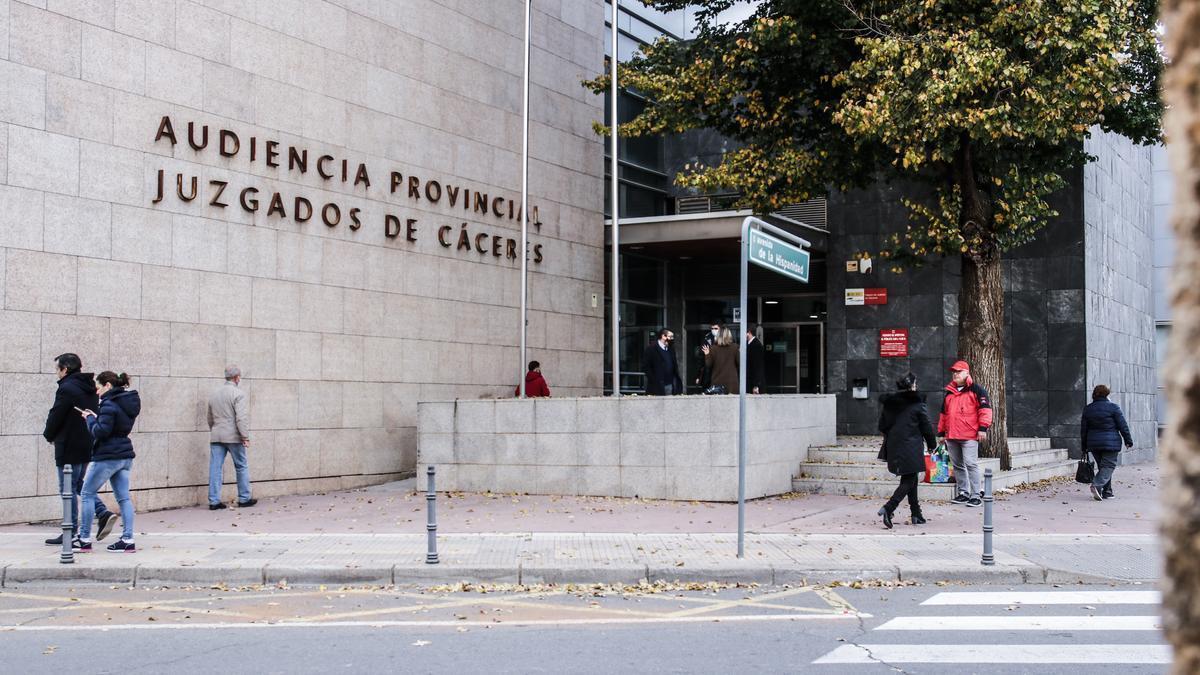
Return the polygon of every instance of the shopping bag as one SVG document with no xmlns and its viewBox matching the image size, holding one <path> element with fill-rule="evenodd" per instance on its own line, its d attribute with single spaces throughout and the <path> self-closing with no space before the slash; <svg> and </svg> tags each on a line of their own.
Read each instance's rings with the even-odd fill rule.
<svg viewBox="0 0 1200 675">
<path fill-rule="evenodd" d="M 934 450 L 925 455 L 926 468 L 924 482 L 929 483 L 946 483 L 954 481 L 952 463 L 943 443 Z"/>
<path fill-rule="evenodd" d="M 1090 454 L 1085 452 L 1078 463 L 1075 478 L 1076 482 L 1089 485 L 1093 483 L 1095 476 L 1095 470 L 1090 458 Z"/>
</svg>

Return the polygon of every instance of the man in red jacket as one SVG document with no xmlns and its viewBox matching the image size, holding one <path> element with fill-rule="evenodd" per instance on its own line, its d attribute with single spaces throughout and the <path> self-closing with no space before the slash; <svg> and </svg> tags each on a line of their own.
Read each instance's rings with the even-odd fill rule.
<svg viewBox="0 0 1200 675">
<path fill-rule="evenodd" d="M 986 440 L 987 432 L 993 421 L 993 413 L 989 395 L 986 390 L 971 379 L 968 362 L 960 360 L 951 365 L 952 378 L 947 387 L 938 423 L 938 436 L 943 437 L 953 463 L 957 494 L 952 501 L 956 504 L 979 507 L 982 503 L 982 480 L 978 460 L 979 443 Z"/>
<path fill-rule="evenodd" d="M 546 382 L 541 373 L 539 362 L 535 360 L 529 363 L 525 381 L 526 397 L 550 397 L 550 391 Z M 515 389 L 515 396 L 520 396 L 520 386 Z"/>
</svg>

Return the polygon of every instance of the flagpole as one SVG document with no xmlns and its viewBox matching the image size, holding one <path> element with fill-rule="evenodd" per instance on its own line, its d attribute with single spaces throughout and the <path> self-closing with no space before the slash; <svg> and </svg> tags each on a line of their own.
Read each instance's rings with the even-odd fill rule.
<svg viewBox="0 0 1200 675">
<path fill-rule="evenodd" d="M 619 265 L 619 208 L 618 119 L 618 28 L 619 0 L 611 0 L 612 9 L 611 32 L 611 59 L 610 63 L 611 85 L 610 99 L 611 145 L 611 275 L 610 283 L 611 299 L 611 347 L 612 393 L 613 397 L 620 396 L 620 356 Z"/>
<path fill-rule="evenodd" d="M 523 85 L 521 201 L 521 242 L 520 246 L 521 256 L 520 269 L 521 273 L 520 296 L 520 333 L 518 382 L 520 399 L 526 397 L 525 377 L 527 358 L 527 343 L 528 235 L 529 212 L 528 203 L 529 139 L 530 64 L 531 0 L 525 0 L 525 23 Z"/>
</svg>

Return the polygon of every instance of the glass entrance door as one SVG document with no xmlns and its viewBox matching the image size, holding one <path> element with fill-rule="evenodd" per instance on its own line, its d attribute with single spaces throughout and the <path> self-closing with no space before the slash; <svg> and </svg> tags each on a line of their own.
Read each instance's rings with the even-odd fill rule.
<svg viewBox="0 0 1200 675">
<path fill-rule="evenodd" d="M 763 327 L 761 337 L 764 347 L 764 362 L 766 394 L 798 394 L 797 343 L 796 325 Z"/>
<path fill-rule="evenodd" d="M 764 345 L 766 394 L 823 393 L 824 380 L 823 324 L 817 323 L 770 324 L 762 326 L 762 340 Z"/>
</svg>

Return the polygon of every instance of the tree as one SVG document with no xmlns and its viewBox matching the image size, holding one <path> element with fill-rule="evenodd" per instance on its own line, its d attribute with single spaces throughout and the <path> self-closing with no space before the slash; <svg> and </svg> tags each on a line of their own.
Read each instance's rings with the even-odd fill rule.
<svg viewBox="0 0 1200 675">
<path fill-rule="evenodd" d="M 676 133 L 699 128 L 713 129 L 741 144 L 716 166 L 691 166 L 677 180 L 701 190 L 736 189 L 744 204 L 761 212 L 879 180 L 900 179 L 928 184 L 929 198 L 905 200 L 911 220 L 882 253 L 898 268 L 945 256 L 962 257 L 959 352 L 992 395 L 997 419 L 985 451 L 1009 468 L 1005 416 L 1001 258 L 1004 252 L 1029 241 L 1057 215 L 1047 202 L 1048 195 L 1065 186 L 1064 173 L 1088 160 L 1082 143 L 1095 126 L 1147 144 L 1159 140 L 1161 58 L 1156 41 L 1157 2 L 1151 0 L 875 0 L 858 7 L 853 0 L 764 0 L 749 20 L 725 24 L 717 16 L 739 0 L 649 0 L 660 10 L 679 10 L 697 4 L 697 37 L 688 41 L 658 41 L 623 68 L 623 85 L 647 96 L 645 112 L 620 128 L 629 135 Z M 607 86 L 607 76 L 586 83 L 599 93 Z"/>
<path fill-rule="evenodd" d="M 1174 672 L 1182 675 L 1200 672 L 1200 365 L 1196 356 L 1200 351 L 1200 160 L 1200 46 L 1200 0 L 1166 0 L 1162 17 L 1166 26 L 1166 49 L 1172 63 L 1168 71 L 1166 97 L 1170 107 L 1166 119 L 1169 157 L 1175 178 L 1172 221 L 1176 241 L 1172 289 L 1172 329 L 1165 373 L 1170 419 L 1163 441 L 1165 458 L 1163 531 L 1166 574 L 1164 593 L 1165 629 L 1175 653 Z"/>
</svg>

